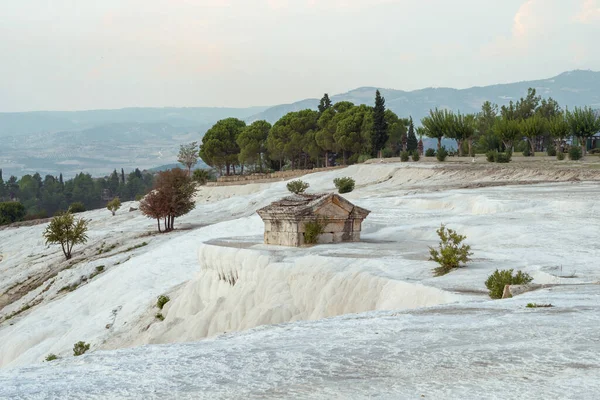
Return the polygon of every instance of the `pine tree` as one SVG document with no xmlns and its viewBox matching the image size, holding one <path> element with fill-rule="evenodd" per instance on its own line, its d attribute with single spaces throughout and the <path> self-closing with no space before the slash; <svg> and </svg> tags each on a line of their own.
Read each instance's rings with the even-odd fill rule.
<svg viewBox="0 0 600 400">
<path fill-rule="evenodd" d="M 381 157 L 381 151 L 385 145 L 388 139 L 388 125 L 385 116 L 385 99 L 381 95 L 379 90 L 376 91 L 375 105 L 373 112 L 373 122 L 372 145 L 373 153 L 379 157 Z"/>
<path fill-rule="evenodd" d="M 124 170 L 122 167 L 121 172 L 121 184 L 125 185 L 123 184 L 125 184 L 125 177 Z"/>
<path fill-rule="evenodd" d="M 417 150 L 418 146 L 418 141 L 415 134 L 414 124 L 412 118 L 413 117 L 410 117 L 409 128 L 408 132 L 407 145 L 407 150 L 410 152 Z"/>
<path fill-rule="evenodd" d="M 119 176 L 116 170 L 116 168 L 111 175 L 108 181 L 108 189 L 110 190 L 111 196 L 116 197 L 117 194 L 119 189 Z"/>
<path fill-rule="evenodd" d="M 332 107 L 332 103 L 327 93 L 326 92 L 320 101 L 320 103 L 318 107 L 319 114 L 323 114 L 323 112 Z"/>
<path fill-rule="evenodd" d="M 63 177 L 62 173 L 60 173 L 59 178 L 60 185 L 63 186 L 64 184 Z"/>
</svg>

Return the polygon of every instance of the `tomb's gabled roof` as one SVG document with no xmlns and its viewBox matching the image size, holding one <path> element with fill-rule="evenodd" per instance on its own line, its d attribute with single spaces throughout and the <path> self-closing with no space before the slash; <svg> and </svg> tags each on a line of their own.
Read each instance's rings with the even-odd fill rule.
<svg viewBox="0 0 600 400">
<path fill-rule="evenodd" d="M 288 218 L 301 217 L 315 215 L 317 210 L 329 203 L 333 203 L 348 212 L 348 215 L 354 218 L 365 218 L 370 212 L 370 211 L 354 205 L 347 200 L 335 193 L 320 193 L 316 194 L 294 194 L 272 203 L 270 205 L 260 209 L 257 212 L 263 219 L 275 217 L 280 218 Z"/>
</svg>

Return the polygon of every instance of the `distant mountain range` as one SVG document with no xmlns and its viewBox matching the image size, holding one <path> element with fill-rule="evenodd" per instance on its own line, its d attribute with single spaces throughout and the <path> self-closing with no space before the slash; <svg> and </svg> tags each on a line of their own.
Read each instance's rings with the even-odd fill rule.
<svg viewBox="0 0 600 400">
<path fill-rule="evenodd" d="M 481 105 L 488 100 L 499 105 L 508 104 L 511 100 L 515 101 L 527 94 L 528 87 L 535 88 L 540 96 L 553 98 L 559 102 L 561 106 L 590 106 L 594 108 L 600 108 L 600 72 L 585 70 L 577 70 L 563 73 L 555 77 L 548 79 L 521 82 L 463 89 L 439 88 L 429 88 L 412 91 L 407 91 L 379 88 L 386 101 L 386 106 L 400 116 L 405 117 L 412 116 L 417 123 L 423 117 L 433 108 L 445 108 L 466 113 L 477 112 L 481 109 Z M 320 99 L 312 98 L 289 104 L 272 107 L 248 118 L 248 122 L 263 119 L 273 123 L 289 112 L 308 108 L 316 110 Z M 358 104 L 374 104 L 376 87 L 362 87 L 346 93 L 331 96 L 332 102 L 349 101 Z"/>
<path fill-rule="evenodd" d="M 38 133 L 64 131 L 78 131 L 95 127 L 120 123 L 162 123 L 171 125 L 175 127 L 195 128 L 206 125 L 211 125 L 218 120 L 229 117 L 234 117 L 244 119 L 263 111 L 269 107 L 229 108 L 199 107 L 201 108 L 130 108 L 110 110 L 70 111 L 40 111 L 32 112 L 0 113 L 0 137 L 9 136 L 17 136 Z"/>
<path fill-rule="evenodd" d="M 315 98 L 271 107 L 229 108 L 130 108 L 114 110 L 99 110 L 64 112 L 45 111 L 16 113 L 0 113 L 0 165 L 6 177 L 12 174 L 19 176 L 35 172 L 57 175 L 62 172 L 66 178 L 84 170 L 98 176 L 108 174 L 115 168 L 128 171 L 135 168 L 148 169 L 176 163 L 179 144 L 201 139 L 205 132 L 218 120 L 233 116 L 249 122 L 262 119 L 273 123 L 289 112 L 308 108 L 316 109 L 320 99 Z M 386 100 L 387 107 L 402 117 L 412 116 L 416 123 L 434 107 L 477 113 L 485 100 L 502 105 L 526 95 L 528 88 L 533 86 L 543 97 L 552 97 L 563 106 L 590 106 L 600 109 L 600 72 L 576 70 L 547 79 L 464 89 L 432 88 L 410 91 L 380 89 Z M 346 93 L 331 96 L 333 102 L 350 101 L 356 104 L 373 104 L 376 87 L 362 87 Z"/>
</svg>

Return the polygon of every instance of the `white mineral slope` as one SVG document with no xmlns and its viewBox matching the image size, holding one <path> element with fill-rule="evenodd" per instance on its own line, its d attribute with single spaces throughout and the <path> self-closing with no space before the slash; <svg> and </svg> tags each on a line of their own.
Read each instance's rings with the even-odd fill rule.
<svg viewBox="0 0 600 400">
<path fill-rule="evenodd" d="M 79 357 L 54 361 L 48 364 L 0 371 L 0 398 L 21 399 L 240 399 L 471 399 L 560 399 L 595 400 L 600 392 L 599 332 L 600 320 L 600 285 L 559 287 L 533 292 L 511 299 L 473 304 L 457 304 L 397 312 L 384 311 L 349 315 L 315 321 L 263 326 L 252 330 L 187 344 L 152 345 L 113 351 L 98 351 Z M 524 308 L 527 302 L 541 303 L 551 299 L 556 307 L 540 309 Z"/>
<path fill-rule="evenodd" d="M 404 309 L 453 302 L 486 301 L 484 281 L 495 268 L 517 268 L 528 272 L 540 283 L 586 283 L 600 280 L 592 238 L 597 238 L 600 221 L 589 217 L 598 213 L 600 188 L 596 183 L 570 183 L 455 189 L 475 183 L 503 183 L 521 179 L 532 180 L 537 174 L 482 169 L 457 171 L 426 165 L 416 167 L 394 164 L 353 166 L 346 169 L 306 175 L 312 191 L 332 190 L 334 177 L 352 175 L 357 180 L 357 189 L 347 197 L 373 212 L 365 222 L 363 243 L 312 247 L 308 249 L 284 249 L 254 244 L 261 240 L 262 224 L 255 210 L 286 194 L 285 183 L 201 188 L 196 210 L 176 222 L 185 229 L 168 235 L 140 236 L 154 229 L 154 223 L 135 212 L 122 211 L 114 218 L 105 210 L 82 214 L 93 220 L 90 234 L 94 243 L 82 250 L 93 254 L 98 243 L 123 237 L 122 247 L 148 241 L 147 246 L 133 251 L 108 255 L 104 259 L 84 260 L 32 293 L 43 302 L 0 325 L 0 366 L 11 367 L 40 362 L 49 352 L 68 357 L 75 342 L 83 340 L 92 344 L 92 351 L 149 343 L 191 340 L 260 325 L 373 310 Z M 29 255 L 59 258 L 59 250 L 41 243 L 42 226 L 0 230 L 0 282 L 33 273 L 44 266 L 40 260 L 33 269 L 28 261 Z M 432 278 L 427 246 L 437 244 L 435 230 L 442 222 L 467 235 L 476 255 L 470 267 L 439 278 Z M 56 293 L 63 284 L 94 269 L 101 262 L 107 271 L 70 293 Z M 167 293 L 173 298 L 164 311 L 166 318 L 162 323 L 154 319 L 156 296 Z M 8 306 L 9 311 L 19 310 L 32 296 Z M 220 277 L 236 274 L 235 286 Z"/>
<path fill-rule="evenodd" d="M 205 245 L 200 248 L 201 273 L 180 291 L 173 294 L 173 300 L 164 308 L 165 322 L 153 324 L 135 339 L 134 344 L 192 341 L 227 332 L 243 330 L 266 324 L 274 324 L 299 320 L 311 320 L 364 311 L 415 308 L 459 301 L 461 296 L 417 283 L 410 283 L 381 276 L 376 270 L 381 267 L 381 259 L 343 258 L 334 258 L 315 255 L 310 256 L 288 255 L 252 250 Z M 145 319 L 140 325 L 140 330 L 150 322 Z"/>
</svg>

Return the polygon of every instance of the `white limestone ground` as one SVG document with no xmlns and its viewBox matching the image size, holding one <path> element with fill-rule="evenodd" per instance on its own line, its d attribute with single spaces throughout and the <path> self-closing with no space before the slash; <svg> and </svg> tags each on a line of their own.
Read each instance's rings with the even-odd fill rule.
<svg viewBox="0 0 600 400">
<path fill-rule="evenodd" d="M 114 219 L 107 210 L 83 214 L 92 219 L 90 255 L 102 241 L 120 240 L 120 246 L 105 258 L 84 261 L 60 273 L 47 291 L 48 283 L 1 311 L 3 315 L 20 309 L 35 297 L 40 304 L 0 324 L 0 367 L 16 367 L 0 371 L 0 397 L 19 398 L 153 398 L 175 393 L 182 398 L 235 398 L 240 396 L 331 398 L 380 396 L 384 398 L 497 398 L 516 391 L 523 398 L 594 398 L 600 364 L 593 355 L 600 353 L 599 333 L 600 281 L 596 248 L 600 189 L 596 183 L 583 182 L 459 189 L 468 185 L 552 179 L 553 172 L 474 169 L 389 164 L 360 166 L 305 176 L 314 191 L 333 190 L 332 178 L 351 174 L 357 181 L 357 189 L 346 197 L 372 212 L 363 227 L 364 243 L 318 246 L 308 249 L 288 249 L 259 245 L 263 225 L 253 211 L 284 195 L 286 183 L 201 188 L 197 209 L 177 222 L 190 229 L 160 236 L 140 236 L 155 226 L 136 212 L 121 211 Z M 0 231 L 0 292 L 59 258 L 58 249 L 44 247 L 41 237 L 44 225 Z M 442 222 L 467 235 L 475 253 L 471 266 L 433 279 L 426 246 L 437 244 L 435 230 Z M 530 273 L 538 283 L 580 284 L 547 289 L 503 301 L 489 301 L 483 281 L 496 268 L 516 268 Z M 107 270 L 70 293 L 57 293 L 60 288 L 102 264 Z M 172 298 L 163 311 L 165 322 L 154 319 L 156 296 L 167 292 Z M 73 359 L 71 347 L 80 339 L 92 344 L 91 354 Z M 101 351 L 143 344 L 195 341 L 225 332 L 223 336 L 197 342 Z M 551 309 L 524 309 L 528 301 L 555 304 Z M 39 363 L 51 352 L 64 358 L 51 363 Z M 149 245 L 130 251 L 123 250 L 144 240 Z M 368 313 L 327 319 L 322 318 L 357 312 Z M 301 320 L 319 321 L 269 325 Z M 258 327 L 245 333 L 230 333 Z"/>
</svg>

